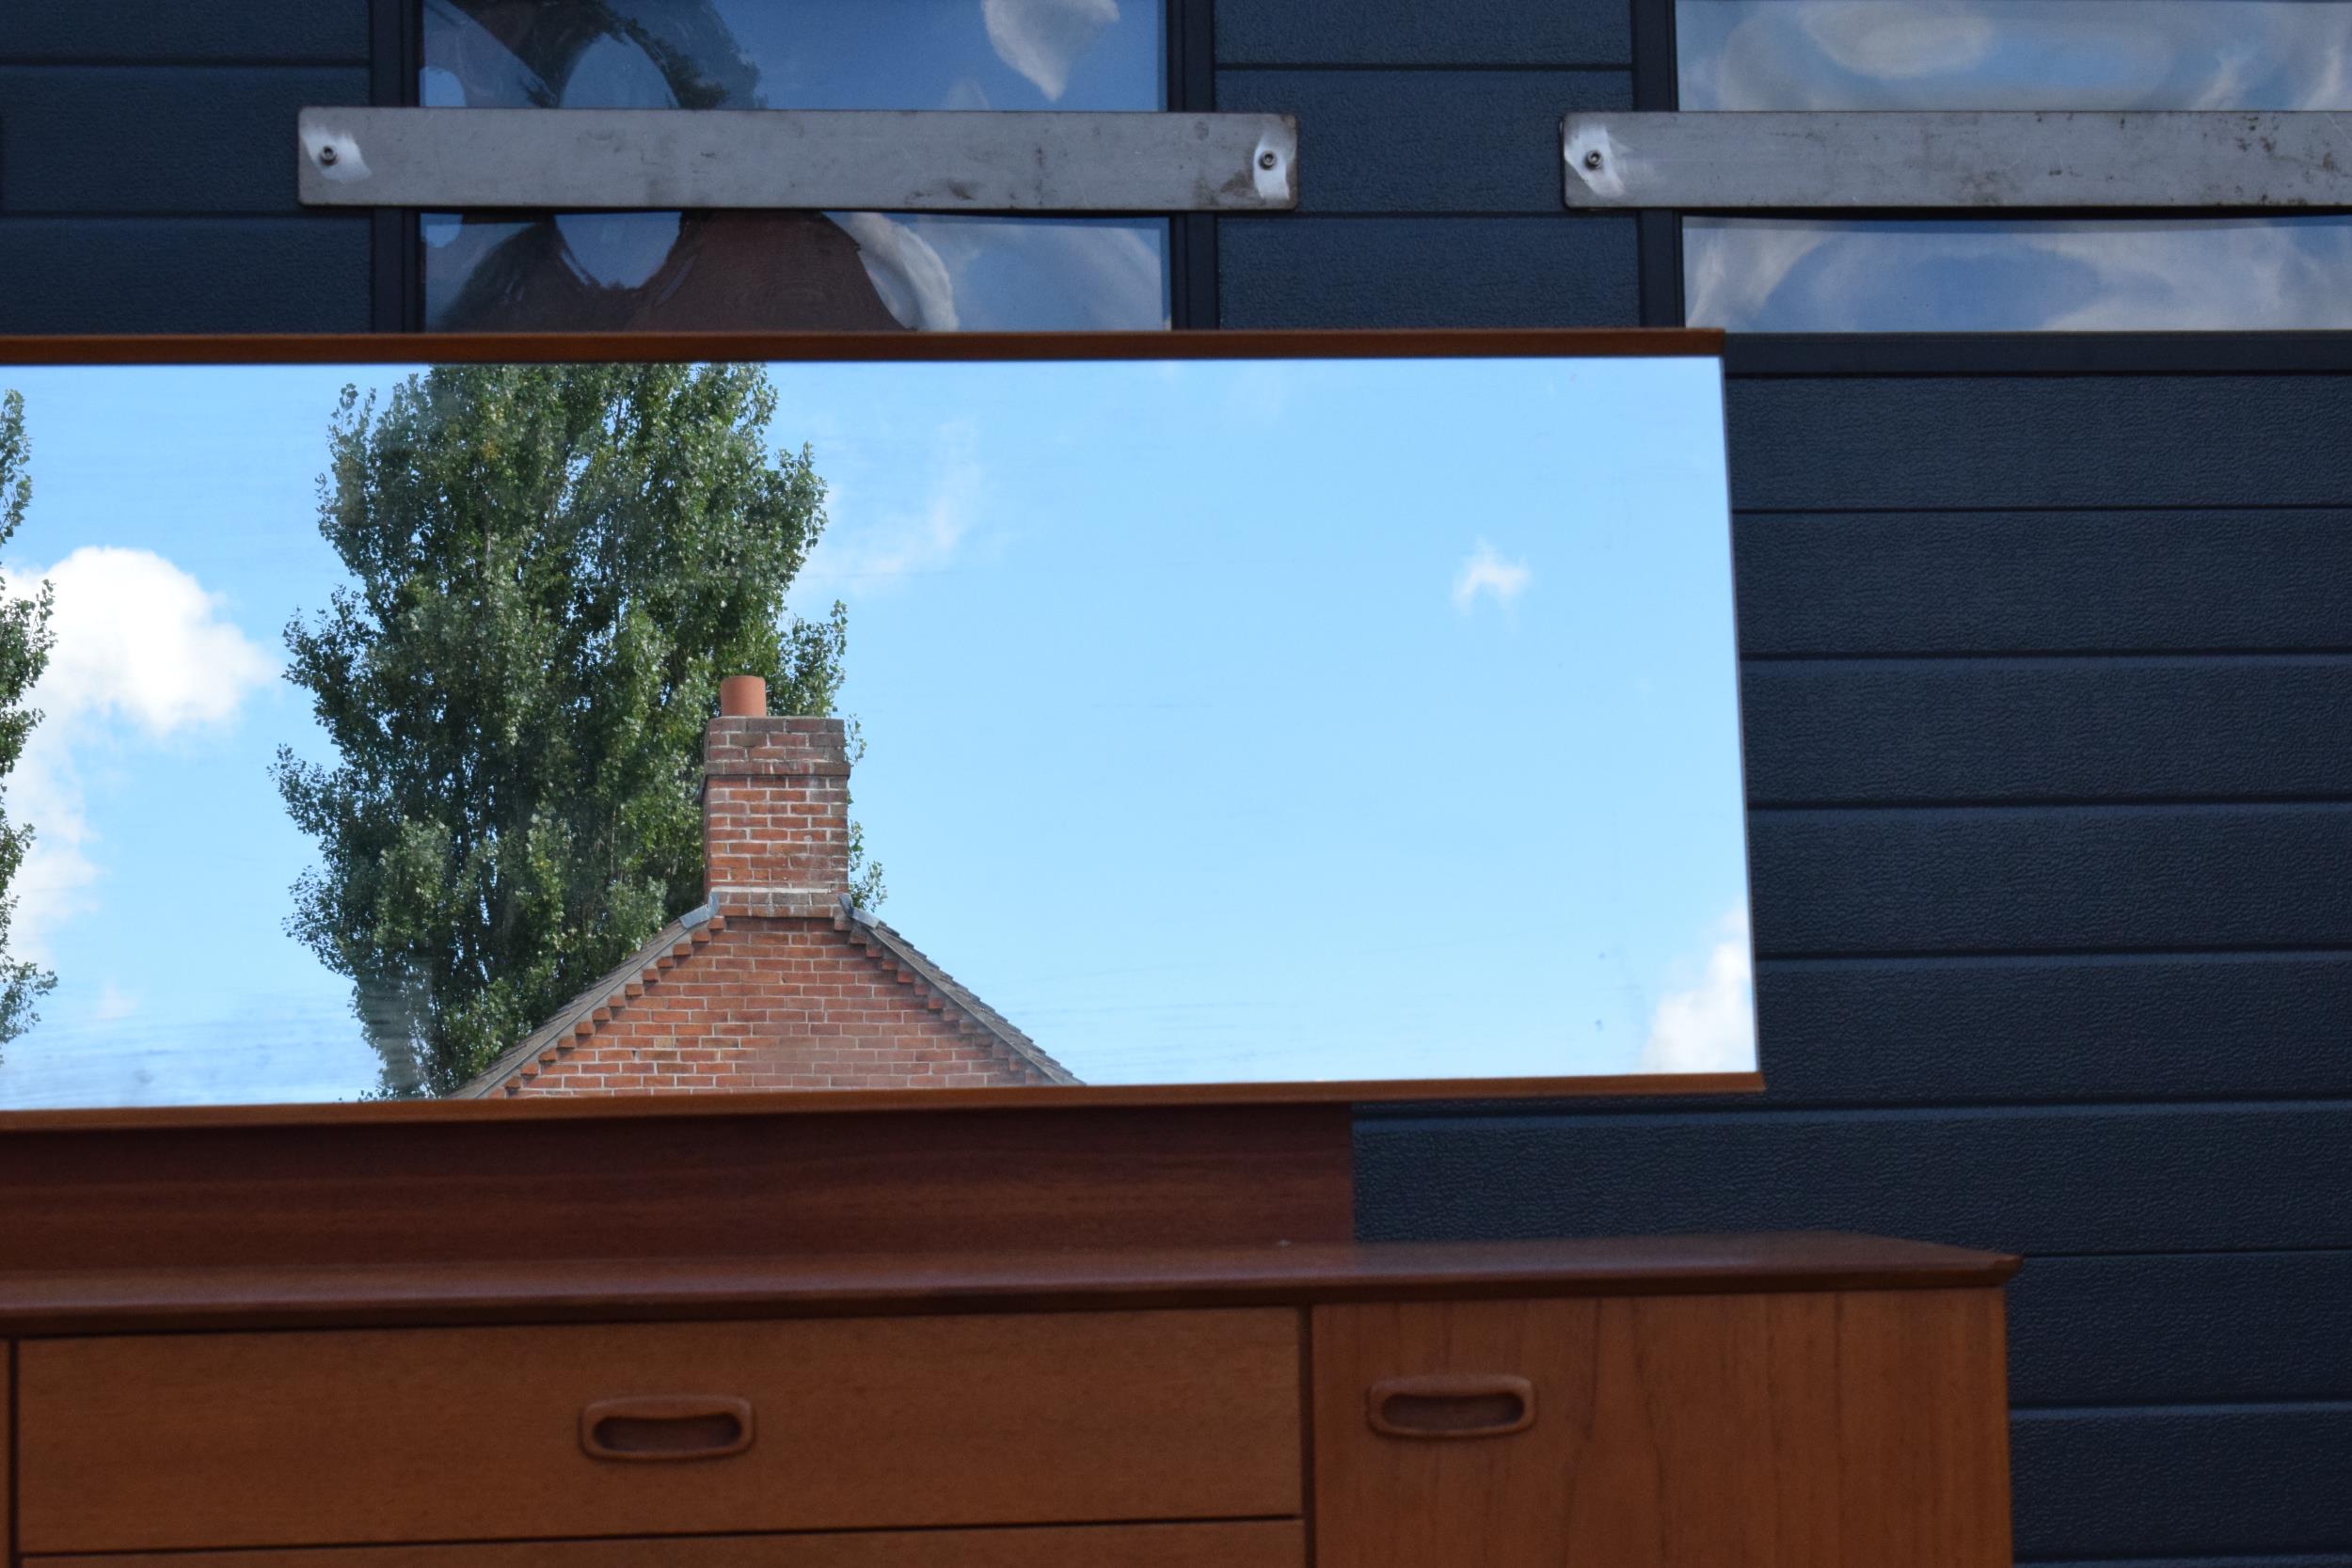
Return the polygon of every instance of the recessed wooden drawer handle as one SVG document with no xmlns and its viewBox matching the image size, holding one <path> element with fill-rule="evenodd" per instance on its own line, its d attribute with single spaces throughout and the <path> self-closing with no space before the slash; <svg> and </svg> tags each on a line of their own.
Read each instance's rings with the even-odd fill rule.
<svg viewBox="0 0 2352 1568">
<path fill-rule="evenodd" d="M 581 1410 L 580 1432 L 581 1447 L 594 1459 L 618 1461 L 686 1461 L 722 1458 L 747 1450 L 754 1439 L 753 1407 L 747 1400 L 711 1396 L 643 1396 L 593 1402 Z"/>
<path fill-rule="evenodd" d="M 1373 1385 L 1368 1393 L 1368 1418 L 1372 1429 L 1386 1436 L 1419 1439 L 1490 1438 L 1527 1430 L 1535 1420 L 1535 1393 L 1533 1384 L 1524 1377 L 1496 1374 L 1437 1374 L 1387 1379 Z"/>
</svg>

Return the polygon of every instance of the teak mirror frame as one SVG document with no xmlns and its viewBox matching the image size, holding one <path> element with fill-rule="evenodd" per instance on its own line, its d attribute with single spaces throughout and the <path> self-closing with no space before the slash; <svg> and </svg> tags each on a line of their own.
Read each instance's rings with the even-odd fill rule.
<svg viewBox="0 0 2352 1568">
<path fill-rule="evenodd" d="M 1731 1094 L 1761 1091 L 1761 1072 L 1635 1076 L 989 1088 L 0 1112 L 0 1227 L 19 1266 L 134 1266 L 558 1259 L 577 1250 L 552 1235 L 563 1215 L 594 1216 L 606 1255 L 709 1258 L 780 1246 L 796 1251 L 1102 1244 L 1146 1237 L 1171 1245 L 1347 1239 L 1353 1234 L 1349 1108 L 1361 1102 Z M 1708 329 L 894 334 L 797 333 L 0 337 L 0 375 L 16 366 L 489 363 L 531 361 L 1024 361 L 1142 359 L 1722 356 L 1724 334 Z"/>
</svg>

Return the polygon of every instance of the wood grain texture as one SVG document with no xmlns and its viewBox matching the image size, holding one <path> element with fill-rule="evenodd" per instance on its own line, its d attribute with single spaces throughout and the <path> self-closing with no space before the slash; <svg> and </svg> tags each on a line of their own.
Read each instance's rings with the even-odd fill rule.
<svg viewBox="0 0 2352 1568">
<path fill-rule="evenodd" d="M 1270 358 L 1721 356 L 1724 334 L 1709 328 L 1639 328 L 1612 322 L 1457 323 L 1338 330 L 1072 331 L 914 333 L 828 332 L 431 333 L 206 334 L 200 330 L 127 335 L 57 335 L 0 340 L 0 364 L 192 364 L 223 363 L 393 364 L 616 361 L 968 361 L 1229 360 Z M 1563 223 L 1593 225 L 1603 220 L 1563 219 Z"/>
<path fill-rule="evenodd" d="M 12 1452 L 14 1424 L 14 1344 L 0 1338 L 0 1563 L 13 1562 L 15 1538 L 13 1513 L 16 1475 Z"/>
<path fill-rule="evenodd" d="M 1616 1568 L 2003 1568 L 2010 1560 L 2001 1303 L 1994 1291 L 1324 1307 L 1311 1313 L 1317 1568 L 1404 1568 L 1436 1562 L 1477 1562 L 1487 1568 L 1555 1568 L 1598 1562 Z M 1482 1440 L 1436 1443 L 1380 1436 L 1365 1421 L 1364 1390 L 1384 1377 L 1442 1373 L 1520 1374 L 1536 1384 L 1538 1418 L 1525 1433 Z"/>
<path fill-rule="evenodd" d="M 603 1114 L 538 1116 L 524 1103 L 443 1102 L 392 1117 L 346 1106 L 246 1114 L 97 1115 L 12 1127 L 0 1139 L 0 1225 L 12 1268 L 405 1265 L 597 1256 L 647 1259 L 1125 1245 L 1146 1238 L 1168 1244 L 1234 1245 L 1348 1239 L 1353 1233 L 1349 1109 L 1343 1105 L 813 1112 L 790 1103 L 826 1097 L 680 1096 L 613 1103 Z"/>
<path fill-rule="evenodd" d="M 1262 1517 L 1300 1511 L 1297 1313 L 1261 1311 L 975 1317 L 816 1323 L 429 1330 L 40 1340 L 22 1349 L 20 1540 L 27 1554 L 620 1535 Z M 756 1440 L 734 1458 L 663 1465 L 598 1463 L 578 1440 L 583 1407 L 633 1394 L 746 1398 L 756 1410 Z"/>
<path fill-rule="evenodd" d="M 2014 1258 L 1857 1235 L 1793 1233 L 1422 1244 L 1303 1243 L 1286 1246 L 823 1255 L 716 1259 L 589 1259 L 472 1263 L 0 1273 L 0 1330 L 31 1336 L 228 1329 L 899 1315 L 951 1312 L 1120 1309 L 1567 1295 L 1809 1290 L 1942 1289 L 2007 1279 Z"/>
<path fill-rule="evenodd" d="M 1305 1568 L 1304 1527 L 1294 1520 L 1242 1523 L 680 1538 L 149 1555 L 56 1556 L 28 1560 L 49 1568 Z"/>
</svg>

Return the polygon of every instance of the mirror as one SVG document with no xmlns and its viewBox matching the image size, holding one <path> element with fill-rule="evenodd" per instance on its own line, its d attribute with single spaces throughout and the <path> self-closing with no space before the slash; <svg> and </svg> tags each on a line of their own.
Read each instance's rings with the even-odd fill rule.
<svg viewBox="0 0 2352 1568">
<path fill-rule="evenodd" d="M 630 362 L 8 364 L 2 348 L 0 745 L 8 832 L 0 1108 L 750 1090 L 1547 1081 L 1623 1091 L 1628 1076 L 1750 1072 L 1756 1061 L 1720 362 L 1682 352 L 1230 358 L 1149 337 L 1047 361 L 943 348 L 755 363 Z"/>
</svg>

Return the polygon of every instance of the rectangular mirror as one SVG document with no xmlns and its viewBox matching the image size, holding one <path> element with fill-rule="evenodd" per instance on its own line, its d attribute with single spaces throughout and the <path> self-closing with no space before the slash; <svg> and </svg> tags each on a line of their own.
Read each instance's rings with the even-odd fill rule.
<svg viewBox="0 0 2352 1568">
<path fill-rule="evenodd" d="M 0 999 L 0 1108 L 801 1090 L 1343 1085 L 1355 1096 L 1742 1086 L 1756 1065 L 1720 363 L 1700 335 L 1520 334 L 1490 339 L 1041 339 L 410 340 L 125 350 L 0 345 L 0 605 L 6 992 Z"/>
</svg>

